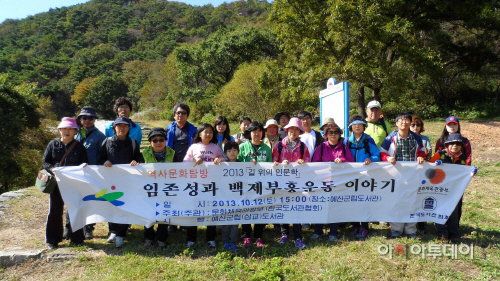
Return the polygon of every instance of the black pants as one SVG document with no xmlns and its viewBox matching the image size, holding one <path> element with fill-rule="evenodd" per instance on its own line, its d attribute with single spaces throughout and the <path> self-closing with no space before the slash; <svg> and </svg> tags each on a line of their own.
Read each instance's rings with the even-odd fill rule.
<svg viewBox="0 0 500 281">
<path fill-rule="evenodd" d="M 187 241 L 196 242 L 197 240 L 197 226 L 188 226 L 190 227 L 186 227 L 187 235 Z M 206 241 L 214 241 L 216 236 L 216 226 L 206 226 Z"/>
<path fill-rule="evenodd" d="M 112 233 L 116 234 L 116 236 L 121 237 L 126 237 L 127 232 L 130 225 L 128 224 L 109 223 L 108 222 L 109 232 Z"/>
<path fill-rule="evenodd" d="M 168 238 L 168 229 L 169 225 L 167 224 L 158 224 L 157 230 L 155 234 L 154 225 L 148 228 L 144 227 L 145 231 L 144 232 L 144 236 L 145 240 L 154 240 L 156 236 L 156 238 L 157 242 L 166 242 Z"/>
<path fill-rule="evenodd" d="M 338 231 L 339 223 L 329 223 L 328 226 L 330 230 L 328 234 L 329 235 L 330 235 L 338 236 Z M 314 233 L 319 235 L 323 235 L 323 230 L 324 224 L 315 224 L 314 230 L 315 229 Z M 357 225 L 354 225 L 354 227 L 357 227 Z M 365 228 L 368 229 L 368 226 Z M 365 224 L 368 225 L 368 223 Z"/>
<path fill-rule="evenodd" d="M 436 233 L 438 237 L 440 237 L 444 236 L 445 239 L 458 239 L 460 238 L 459 229 L 459 223 L 461 214 L 462 204 L 462 200 L 461 198 L 456 207 L 452 213 L 445 224 L 435 224 L 436 226 Z"/>
<path fill-rule="evenodd" d="M 254 224 L 254 238 L 257 239 L 262 239 L 263 235 L 263 232 L 265 228 L 266 224 Z M 247 238 L 251 238 L 252 228 L 251 224 L 243 224 L 242 227 L 242 236 L 240 236 L 244 239 Z"/>
<path fill-rule="evenodd" d="M 294 239 L 302 239 L 302 234 L 301 236 L 302 230 L 302 225 L 300 224 L 293 224 L 293 227 Z M 286 235 L 289 236 L 289 232 L 290 226 L 289 224 L 281 224 L 281 229 L 282 235 Z"/>
<path fill-rule="evenodd" d="M 46 229 L 46 243 L 53 244 L 57 244 L 61 242 L 63 238 L 63 220 L 64 202 L 61 195 L 59 188 L 56 186 L 53 193 L 50 196 L 50 202 L 49 213 L 47 218 Z M 77 244 L 81 244 L 84 240 L 83 228 L 73 232 L 69 223 L 69 216 L 67 216 L 68 230 L 68 234 L 72 243 Z"/>
</svg>

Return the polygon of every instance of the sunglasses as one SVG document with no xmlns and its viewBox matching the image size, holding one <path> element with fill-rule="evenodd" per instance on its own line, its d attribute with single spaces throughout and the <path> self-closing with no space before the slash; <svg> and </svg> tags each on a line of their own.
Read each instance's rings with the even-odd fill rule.
<svg viewBox="0 0 500 281">
<path fill-rule="evenodd" d="M 164 142 L 167 140 L 164 138 L 156 139 L 158 138 L 150 140 L 154 143 L 156 143 L 161 142 L 159 143 Z"/>
<path fill-rule="evenodd" d="M 174 113 L 177 115 L 187 115 L 187 112 L 183 111 L 178 111 Z"/>
<path fill-rule="evenodd" d="M 330 135 L 335 134 L 339 134 L 340 136 L 340 131 L 336 130 L 337 131 L 328 131 L 327 134 Z"/>
<path fill-rule="evenodd" d="M 450 143 L 446 143 L 446 145 L 453 146 L 454 145 L 458 146 L 462 146 L 462 143 L 460 142 L 452 142 Z"/>
<path fill-rule="evenodd" d="M 90 116 L 82 116 L 81 119 L 85 121 L 89 120 L 90 121 L 94 120 L 94 117 Z"/>
<path fill-rule="evenodd" d="M 413 123 L 412 122 L 411 127 L 421 127 L 421 124 L 419 123 Z"/>
</svg>

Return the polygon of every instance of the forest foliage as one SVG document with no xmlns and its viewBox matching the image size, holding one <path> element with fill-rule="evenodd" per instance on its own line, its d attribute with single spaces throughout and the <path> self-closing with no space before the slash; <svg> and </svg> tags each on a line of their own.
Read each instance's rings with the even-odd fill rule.
<svg viewBox="0 0 500 281">
<path fill-rule="evenodd" d="M 113 101 L 119 96 L 129 96 L 134 103 L 134 110 L 147 119 L 172 119 L 172 105 L 179 101 L 187 102 L 192 109 L 190 119 L 209 121 L 222 114 L 234 121 L 245 115 L 262 122 L 283 110 L 294 112 L 304 109 L 318 115 L 318 92 L 324 88 L 329 77 L 351 82 L 350 112 L 364 114 L 365 103 L 373 99 L 382 100 L 384 113 L 389 119 L 402 110 L 411 110 L 424 118 L 440 117 L 452 114 L 472 118 L 497 116 L 500 88 L 499 42 L 500 28 L 500 2 L 481 0 L 471 2 L 443 0 L 426 1 L 374 0 L 274 0 L 271 4 L 265 0 L 240 0 L 215 7 L 211 5 L 195 6 L 163 0 L 93 0 L 88 3 L 56 9 L 20 20 L 7 20 L 0 24 L 0 73 L 2 78 L 2 117 L 18 113 L 25 116 L 11 125 L 28 129 L 19 133 L 26 135 L 40 129 L 40 118 L 56 120 L 64 116 L 74 116 L 82 106 L 93 105 L 101 118 L 114 118 Z M 4 139 L 19 140 L 19 135 L 2 137 L 3 157 L 10 159 L 5 171 L 20 168 L 13 163 L 22 163 L 7 155 L 25 147 L 36 147 L 28 143 L 8 144 Z M 13 112 L 3 108 L 12 104 Z M 1 133 L 8 129 L 2 125 Z"/>
</svg>

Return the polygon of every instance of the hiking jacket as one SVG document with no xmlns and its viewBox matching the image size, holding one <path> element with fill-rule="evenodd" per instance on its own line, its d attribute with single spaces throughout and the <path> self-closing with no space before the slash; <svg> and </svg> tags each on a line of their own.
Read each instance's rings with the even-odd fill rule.
<svg viewBox="0 0 500 281">
<path fill-rule="evenodd" d="M 306 162 L 311 162 L 311 157 L 307 146 L 303 143 L 304 148 L 304 152 L 302 156 L 300 148 L 302 141 L 298 140 L 296 145 L 291 152 L 286 145 L 286 141 L 288 140 L 288 136 L 279 143 L 276 144 L 272 151 L 272 156 L 273 154 L 272 161 L 275 162 L 281 162 L 287 160 L 290 162 L 295 162 L 302 158 Z M 280 143 L 282 144 L 281 154 L 278 153 L 279 148 L 278 148 Z"/>
<path fill-rule="evenodd" d="M 380 156 L 383 161 L 387 161 L 387 157 L 396 157 L 397 147 L 397 138 L 399 138 L 398 130 L 397 130 L 390 133 L 385 139 L 380 148 Z M 417 144 L 414 150 L 415 158 L 420 157 L 425 158 L 425 149 L 422 142 L 421 138 L 416 134 L 411 131 L 408 132 L 416 138 Z"/>
<path fill-rule="evenodd" d="M 344 145 L 348 146 L 350 150 L 353 157 L 353 162 L 364 162 L 368 158 L 370 158 L 372 162 L 380 162 L 380 151 L 375 142 L 369 135 L 363 133 L 361 138 L 357 144 L 355 141 L 354 134 L 350 134 L 349 139 L 344 139 Z M 369 140 L 368 141 L 368 145 L 369 151 L 365 151 L 365 139 Z M 349 142 L 351 143 L 349 147 Z M 370 155 L 371 152 L 371 157 Z"/>
<path fill-rule="evenodd" d="M 88 163 L 88 159 L 87 152 L 85 148 L 82 143 L 79 142 L 76 139 L 65 145 L 59 138 L 53 140 L 48 144 L 43 156 L 42 161 L 42 165 L 44 169 L 51 173 L 53 168 L 59 167 L 59 163 L 66 152 L 73 143 L 74 142 L 78 142 L 62 163 L 62 166 L 77 166 L 84 163 Z"/>
<path fill-rule="evenodd" d="M 97 161 L 100 148 L 103 142 L 106 138 L 104 134 L 98 129 L 95 126 L 87 129 L 85 136 L 86 137 L 82 137 L 81 131 L 82 127 L 79 125 L 78 131 L 74 138 L 80 142 L 84 145 L 87 151 L 88 159 L 88 165 L 97 165 L 99 161 Z"/>
<path fill-rule="evenodd" d="M 127 136 L 125 140 L 120 140 L 117 136 L 113 136 L 105 139 L 99 151 L 98 164 L 103 165 L 108 159 L 113 165 L 118 164 L 130 164 L 134 160 L 140 163 L 144 163 L 144 159 L 140 151 L 140 148 L 136 141 Z M 131 143 L 135 141 L 135 144 Z"/>
<path fill-rule="evenodd" d="M 143 150 L 142 153 L 145 163 L 158 163 L 154 155 L 152 146 L 150 146 Z M 175 151 L 171 148 L 167 146 L 166 147 L 166 152 L 164 161 L 161 163 L 173 162 Z"/>
<path fill-rule="evenodd" d="M 316 148 L 313 158 L 312 157 L 312 162 L 334 162 L 336 158 L 340 158 L 344 162 L 353 162 L 353 157 L 351 152 L 343 142 L 338 142 L 333 151 L 328 141 L 324 141 L 326 142 L 321 143 L 319 147 Z"/>
</svg>

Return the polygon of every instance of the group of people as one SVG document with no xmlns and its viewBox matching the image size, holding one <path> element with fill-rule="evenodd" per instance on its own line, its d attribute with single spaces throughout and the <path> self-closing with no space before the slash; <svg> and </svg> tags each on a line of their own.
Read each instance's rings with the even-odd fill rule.
<svg viewBox="0 0 500 281">
<path fill-rule="evenodd" d="M 359 115 L 351 117 L 348 125 L 349 137 L 344 139 L 342 130 L 332 118 L 325 118 L 319 132 L 311 128 L 313 118 L 310 112 L 300 111 L 295 118 L 286 112 L 280 112 L 264 124 L 244 116 L 240 121 L 240 132 L 231 136 L 228 120 L 223 116 L 217 117 L 213 125 L 206 123 L 196 127 L 188 121 L 190 110 L 189 106 L 179 102 L 173 108 L 174 121 L 165 128 L 152 128 L 148 135 L 149 146 L 141 152 L 142 132 L 140 126 L 128 118 L 133 108 L 130 99 L 122 96 L 115 101 L 114 109 L 118 117 L 107 126 L 104 134 L 94 126 L 97 115 L 95 109 L 89 106 L 83 107 L 76 119 L 64 117 L 58 127 L 60 137 L 49 143 L 43 157 L 43 167 L 52 173 L 57 166 L 100 165 L 107 167 L 118 164 L 129 164 L 133 166 L 143 163 L 193 162 L 195 166 L 207 162 L 218 164 L 222 162 L 273 162 L 276 166 L 280 164 L 318 162 L 359 162 L 369 166 L 372 162 L 386 161 L 395 164 L 400 161 L 413 161 L 419 164 L 428 161 L 438 164 L 447 163 L 471 166 L 471 143 L 460 134 L 460 123 L 457 117 L 451 116 L 446 119 L 444 128 L 433 153 L 429 138 L 421 134 L 425 131 L 422 119 L 407 112 L 396 115 L 397 130 L 391 131 L 391 126 L 383 117 L 381 104 L 377 101 L 368 102 L 366 119 Z M 74 245 L 82 245 L 85 239 L 92 239 L 95 225 L 87 225 L 82 229 L 73 231 L 66 214 L 66 230 L 63 231 L 63 201 L 58 186 L 50 196 L 50 207 L 46 229 L 46 242 L 50 249 L 56 248 L 65 235 Z M 458 204 L 445 225 L 436 224 L 437 236 L 455 243 L 460 243 L 459 225 L 461 213 L 462 199 Z M 159 223 L 156 229 L 152 226 L 144 229 L 144 246 L 153 246 L 155 239 L 157 247 L 166 248 L 169 231 L 178 227 Z M 279 244 L 292 240 L 297 248 L 304 249 L 306 245 L 303 240 L 302 229 L 307 225 L 296 224 L 292 225 L 293 241 L 290 236 L 290 224 L 280 224 L 273 227 L 280 230 Z M 251 246 L 253 238 L 257 247 L 263 247 L 266 243 L 263 239 L 264 224 L 243 224 L 241 237 L 244 247 Z M 417 237 L 417 229 L 425 231 L 425 223 L 390 223 L 392 239 L 406 235 L 413 238 Z M 129 224 L 109 223 L 108 242 L 115 243 L 117 247 L 123 247 Z M 237 250 L 239 225 L 223 225 L 222 230 L 222 239 L 225 249 Z M 360 239 L 366 238 L 370 232 L 368 222 L 352 222 L 351 234 Z M 197 242 L 197 226 L 182 227 L 186 231 L 187 247 L 192 247 Z M 208 225 L 206 231 L 206 241 L 209 248 L 216 248 L 216 226 Z M 327 236 L 330 241 L 337 241 L 339 224 L 331 222 Z M 324 224 L 315 224 L 311 241 L 324 237 Z"/>
</svg>

